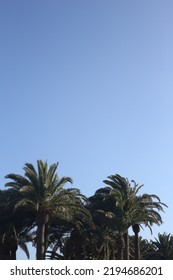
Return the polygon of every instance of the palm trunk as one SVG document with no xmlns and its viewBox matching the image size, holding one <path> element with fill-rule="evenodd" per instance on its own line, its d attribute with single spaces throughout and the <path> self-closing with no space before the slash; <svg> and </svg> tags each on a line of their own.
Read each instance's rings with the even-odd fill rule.
<svg viewBox="0 0 173 280">
<path fill-rule="evenodd" d="M 118 251 L 118 258 L 119 260 L 123 260 L 124 251 L 125 245 L 125 243 L 123 233 L 119 233 L 118 238 L 118 245 L 117 243 Z"/>
<path fill-rule="evenodd" d="M 13 244 L 13 245 L 10 249 L 11 260 L 16 260 L 16 255 L 17 249 L 17 247 L 18 249 L 17 244 Z"/>
<path fill-rule="evenodd" d="M 40 223 L 39 225 L 38 223 L 37 234 L 37 242 L 36 255 L 36 259 L 39 260 L 44 260 L 45 248 L 45 223 Z"/>
<path fill-rule="evenodd" d="M 139 239 L 139 235 L 138 235 L 140 231 L 140 228 L 138 224 L 136 224 L 132 226 L 133 230 L 135 234 L 135 260 L 140 260 L 140 248 Z"/>
<path fill-rule="evenodd" d="M 124 252 L 124 258 L 125 260 L 129 260 L 129 238 L 128 229 L 125 234 L 124 232 L 125 249 Z"/>
<path fill-rule="evenodd" d="M 139 241 L 139 237 L 138 233 L 135 233 L 135 258 L 136 260 L 140 260 L 140 248 Z"/>
<path fill-rule="evenodd" d="M 8 246 L 1 243 L 0 246 L 0 260 L 10 260 L 11 258 L 10 250 Z"/>
<path fill-rule="evenodd" d="M 37 229 L 36 246 L 36 259 L 39 260 L 44 260 L 45 258 L 45 237 L 46 225 L 48 221 L 49 217 L 44 212 L 40 211 L 39 212 L 36 218 L 37 224 Z"/>
</svg>

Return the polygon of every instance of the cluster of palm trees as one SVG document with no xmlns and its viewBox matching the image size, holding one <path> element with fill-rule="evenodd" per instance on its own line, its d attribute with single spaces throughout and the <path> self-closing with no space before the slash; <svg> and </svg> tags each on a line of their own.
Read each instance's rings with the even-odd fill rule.
<svg viewBox="0 0 173 280">
<path fill-rule="evenodd" d="M 134 181 L 129 182 L 129 180 L 117 174 L 109 176 L 104 182 L 105 186 L 97 190 L 94 195 L 88 198 L 81 194 L 80 189 L 65 187 L 68 183 L 72 184 L 72 179 L 68 177 L 59 178 L 57 173 L 58 163 L 48 166 L 48 163 L 38 159 L 36 169 L 32 163 L 24 164 L 24 176 L 17 174 L 10 173 L 5 177 L 8 181 L 6 184 L 7 189 L 0 191 L 0 259 L 12 260 L 16 259 L 16 252 L 19 247 L 23 249 L 29 259 L 29 252 L 26 244 L 31 241 L 36 250 L 36 260 L 51 259 L 122 259 L 153 259 L 158 258 L 163 259 L 166 253 L 161 251 L 160 244 L 165 245 L 165 250 L 170 251 L 167 255 L 167 259 L 173 259 L 173 236 L 165 233 L 159 236 L 157 240 L 149 242 L 139 237 L 140 227 L 145 226 L 149 228 L 152 233 L 152 224 L 158 225 L 162 224 L 162 219 L 160 213 L 166 206 L 157 195 L 141 194 L 140 196 L 139 191 L 142 187 Z M 135 236 L 129 236 L 128 230 L 132 227 Z"/>
</svg>

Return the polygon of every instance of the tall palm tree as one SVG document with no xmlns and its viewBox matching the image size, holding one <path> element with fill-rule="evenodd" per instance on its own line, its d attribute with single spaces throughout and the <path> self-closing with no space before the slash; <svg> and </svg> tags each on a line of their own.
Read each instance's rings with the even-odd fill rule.
<svg viewBox="0 0 173 280">
<path fill-rule="evenodd" d="M 151 229 L 151 226 L 154 224 L 160 225 L 162 223 L 162 219 L 158 211 L 163 211 L 163 206 L 167 206 L 161 202 L 158 196 L 146 194 L 138 195 L 139 190 L 141 189 L 143 185 L 139 185 L 132 179 L 133 187 L 130 183 L 128 179 L 117 174 L 115 175 L 108 176 L 108 180 L 102 181 L 111 188 L 110 193 L 111 196 L 114 197 L 115 203 L 113 210 L 117 219 L 116 221 L 118 229 L 119 235 L 119 242 L 118 240 L 119 248 L 119 258 L 123 260 L 123 252 L 126 246 L 126 259 L 129 259 L 129 251 L 128 230 L 131 225 L 135 233 L 135 252 L 136 259 L 140 259 L 140 255 L 139 240 L 138 236 L 140 228 L 139 225 L 143 224 Z M 126 243 L 124 238 L 126 235 Z"/>
<path fill-rule="evenodd" d="M 135 223 L 131 226 L 135 234 L 135 259 L 139 260 L 140 258 L 140 241 L 139 239 L 140 225 L 145 224 L 143 225 L 147 226 L 150 230 L 152 234 L 152 228 L 153 224 L 160 225 L 163 223 L 161 215 L 160 216 L 159 211 L 164 211 L 163 207 L 167 207 L 167 205 L 163 203 L 157 195 L 151 195 L 144 193 L 146 194 L 136 196 L 137 204 L 139 204 L 140 208 L 140 214 L 136 219 Z"/>
<path fill-rule="evenodd" d="M 34 221 L 37 229 L 36 236 L 36 259 L 41 260 L 45 258 L 46 244 L 46 226 L 50 224 L 53 219 L 59 219 L 68 221 L 71 220 L 75 220 L 76 213 L 79 213 L 89 220 L 90 217 L 86 210 L 83 206 L 81 202 L 81 196 L 77 192 L 77 190 L 69 190 L 64 188 L 65 183 L 72 183 L 72 179 L 68 177 L 59 178 L 57 172 L 58 163 L 52 164 L 49 168 L 47 162 L 43 162 L 42 160 L 37 160 L 37 171 L 31 163 L 26 163 L 23 168 L 25 172 L 23 176 L 16 174 L 8 174 L 5 178 L 10 180 L 5 186 L 13 188 L 21 194 L 21 197 L 18 201 L 15 206 L 15 210 L 19 209 L 23 209 L 24 213 L 32 213 L 35 217 Z"/>
<path fill-rule="evenodd" d="M 106 177 L 109 179 L 103 181 L 106 185 L 110 187 L 110 191 L 109 195 L 113 198 L 114 202 L 114 204 L 112 210 L 114 212 L 115 218 L 116 216 L 115 223 L 117 228 L 118 234 L 117 244 L 118 248 L 118 258 L 121 259 L 129 259 L 129 244 L 128 231 L 129 227 L 133 224 L 134 218 L 139 211 L 139 206 L 136 202 L 136 192 L 137 190 L 133 188 L 132 187 L 128 179 L 123 177 L 118 174 L 117 174 Z"/>
</svg>

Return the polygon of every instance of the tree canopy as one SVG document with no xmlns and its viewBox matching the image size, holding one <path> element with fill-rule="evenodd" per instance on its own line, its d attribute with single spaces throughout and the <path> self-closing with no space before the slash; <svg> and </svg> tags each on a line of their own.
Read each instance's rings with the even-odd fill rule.
<svg viewBox="0 0 173 280">
<path fill-rule="evenodd" d="M 5 176 L 8 181 L 5 185 L 7 189 L 0 190 L 0 259 L 16 259 L 16 252 L 20 246 L 24 251 L 29 259 L 29 252 L 27 246 L 28 242 L 32 242 L 36 249 L 36 259 L 128 259 L 154 259 L 152 258 L 163 259 L 163 254 L 167 260 L 173 258 L 172 234 L 158 234 L 158 238 L 153 241 L 143 240 L 139 235 L 140 227 L 143 225 L 147 227 L 152 231 L 153 224 L 160 225 L 163 223 L 161 214 L 166 206 L 156 194 L 141 193 L 143 185 L 139 185 L 133 180 L 129 181 L 128 179 L 117 174 L 108 176 L 103 182 L 106 185 L 97 189 L 93 195 L 87 198 L 81 193 L 79 189 L 66 187 L 67 184 L 73 184 L 71 177 L 65 177 L 59 178 L 57 171 L 58 167 L 58 163 L 48 165 L 47 161 L 38 160 L 36 167 L 31 163 L 26 163 L 23 168 L 24 175 L 12 173 Z M 135 236 L 129 236 L 128 231 L 131 226 L 133 228 Z"/>
</svg>

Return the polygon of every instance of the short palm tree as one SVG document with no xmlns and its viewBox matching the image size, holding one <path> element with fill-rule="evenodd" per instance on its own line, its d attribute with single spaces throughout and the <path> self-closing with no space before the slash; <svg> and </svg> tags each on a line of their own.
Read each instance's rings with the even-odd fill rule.
<svg viewBox="0 0 173 280">
<path fill-rule="evenodd" d="M 36 259 L 41 260 L 45 258 L 46 244 L 46 228 L 51 222 L 53 220 L 59 219 L 68 221 L 75 220 L 75 215 L 79 213 L 89 220 L 90 217 L 86 210 L 82 205 L 80 196 L 74 188 L 74 190 L 70 189 L 70 190 L 64 188 L 65 183 L 72 183 L 72 179 L 68 177 L 59 178 L 57 172 L 58 163 L 52 164 L 49 168 L 47 162 L 43 162 L 42 160 L 37 160 L 37 171 L 31 163 L 26 163 L 24 167 L 25 174 L 23 176 L 16 174 L 8 174 L 5 178 L 11 180 L 5 185 L 14 189 L 20 193 L 21 197 L 17 202 L 15 206 L 15 210 L 22 209 L 26 213 L 32 213 L 34 216 L 34 224 L 37 228 L 36 237 Z"/>
</svg>

